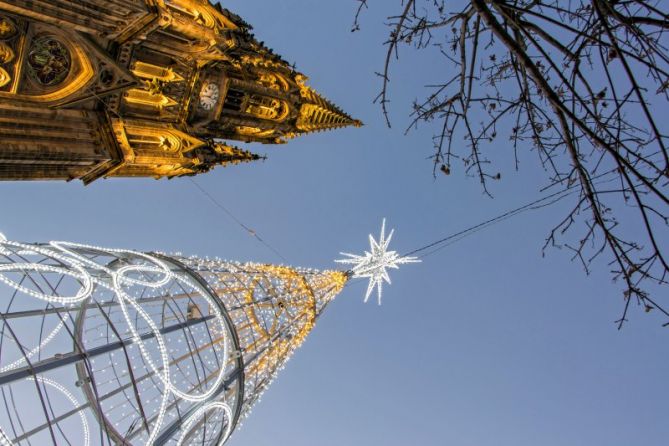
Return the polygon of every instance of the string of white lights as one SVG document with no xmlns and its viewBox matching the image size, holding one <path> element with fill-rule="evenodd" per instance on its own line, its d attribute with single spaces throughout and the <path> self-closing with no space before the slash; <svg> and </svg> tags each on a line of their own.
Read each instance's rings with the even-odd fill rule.
<svg viewBox="0 0 669 446">
<path fill-rule="evenodd" d="M 230 434 L 232 415 L 231 410 L 227 404 L 220 402 L 213 402 L 202 407 L 197 410 L 184 422 L 181 435 L 177 442 L 177 446 L 182 446 L 187 435 L 197 420 L 202 417 L 203 414 L 213 409 L 222 409 L 225 416 L 225 425 L 226 427 L 219 443 L 220 446 L 226 441 Z"/>
<path fill-rule="evenodd" d="M 0 373 L 20 367 L 25 362 L 33 358 L 35 354 L 43 350 L 57 335 L 69 319 L 69 313 L 66 313 L 51 332 L 35 347 L 11 363 L 0 368 Z"/>
<path fill-rule="evenodd" d="M 2 429 L 0 426 L 0 446 L 12 446 L 12 442 Z"/>
<path fill-rule="evenodd" d="M 61 393 L 72 403 L 73 407 L 79 407 L 79 402 L 65 387 L 53 380 L 42 376 L 38 376 L 34 377 L 30 377 L 25 380 L 30 381 L 35 381 L 54 388 Z M 90 439 L 89 426 L 84 412 L 79 411 L 78 414 L 80 418 L 83 430 L 84 441 L 83 446 L 90 446 Z"/>
<path fill-rule="evenodd" d="M 28 360 L 53 364 L 39 374 L 81 388 L 89 402 L 79 410 L 90 418 L 90 409 L 112 441 L 149 445 L 165 441 L 180 446 L 194 441 L 209 445 L 223 444 L 246 417 L 312 329 L 320 313 L 353 275 L 343 271 L 328 271 L 263 264 L 233 262 L 176 255 L 152 254 L 58 241 L 33 246 L 14 242 L 0 237 L 0 288 L 11 287 L 15 295 L 4 310 L 16 324 L 7 319 L 3 323 L 17 332 L 16 337 L 7 337 L 0 366 L 8 386 L 18 383 Z M 63 362 L 61 341 L 68 342 L 63 327 L 84 352 L 94 352 L 86 363 L 77 363 L 75 382 L 65 376 L 68 358 Z M 38 434 L 49 426 L 49 421 L 23 434 L 15 432 L 16 442 L 40 441 Z M 54 427 L 66 432 L 68 425 L 59 423 L 80 411 L 51 416 Z M 33 333 L 26 328 L 34 316 L 42 318 L 42 329 Z M 6 406 L 6 418 L 21 420 L 20 411 Z M 359 274 L 371 274 L 378 263 L 359 270 Z M 384 232 L 380 243 L 387 254 Z M 68 386 L 73 395 L 78 395 L 76 388 Z M 233 380 L 224 388 L 226 376 Z M 39 301 L 35 310 L 31 300 Z"/>
<path fill-rule="evenodd" d="M 81 303 L 93 297 L 96 286 L 112 291 L 115 295 L 134 344 L 138 347 L 145 362 L 164 387 L 157 412 L 146 442 L 150 446 L 156 439 L 162 426 L 171 396 L 193 403 L 205 402 L 213 397 L 225 378 L 225 368 L 221 367 L 212 385 L 204 392 L 196 394 L 181 391 L 170 377 L 170 358 L 164 337 L 154 320 L 126 290 L 134 285 L 156 290 L 172 282 L 179 283 L 187 288 L 198 292 L 200 297 L 205 300 L 222 334 L 226 335 L 224 319 L 218 305 L 208 293 L 182 274 L 174 273 L 167 264 L 157 257 L 135 251 L 112 249 L 66 242 L 51 242 L 47 245 L 36 246 L 10 241 L 0 233 L 0 254 L 7 256 L 18 254 L 23 258 L 38 255 L 59 262 L 62 266 L 56 266 L 43 263 L 17 261 L 0 265 L 0 281 L 26 295 L 56 305 L 70 306 Z M 7 277 L 5 273 L 53 273 L 74 279 L 81 286 L 72 296 L 64 296 L 54 293 L 50 294 L 30 288 Z M 78 253 L 87 252 L 121 255 L 141 261 L 142 263 L 126 265 L 114 270 L 108 265 L 102 265 Z M 67 314 L 42 341 L 23 356 L 0 369 L 2 373 L 17 367 L 40 351 L 55 338 L 68 319 Z M 137 321 L 130 313 L 128 306 L 148 325 L 151 337 L 157 344 L 160 359 L 157 365 L 135 325 Z M 35 377 L 39 381 L 57 389 L 76 405 L 76 400 L 61 384 L 43 377 Z M 231 410 L 226 402 L 218 401 L 202 408 L 222 408 L 230 419 Z M 222 363 L 227 363 L 228 353 L 228 342 L 223 342 Z M 4 442 L 12 443 L 0 430 L 0 445 Z M 85 424 L 85 445 L 88 445 L 88 425 Z M 187 431 L 187 425 L 183 425 L 182 437 Z M 225 437 L 229 436 L 229 422 Z M 81 412 L 82 422 L 86 423 L 84 416 Z M 156 279 L 146 279 L 156 275 Z"/>
</svg>

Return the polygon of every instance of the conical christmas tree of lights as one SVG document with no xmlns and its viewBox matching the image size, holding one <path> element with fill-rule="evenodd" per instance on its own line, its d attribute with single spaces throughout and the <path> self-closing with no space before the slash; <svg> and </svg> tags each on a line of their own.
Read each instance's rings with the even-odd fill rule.
<svg viewBox="0 0 669 446">
<path fill-rule="evenodd" d="M 26 244 L 9 241 L 0 235 L 0 445 L 223 445 L 314 326 L 319 316 L 351 277 L 372 277 L 373 254 L 360 258 L 358 265 L 366 264 L 359 274 L 353 271 L 323 271 L 262 264 L 246 263 L 110 249 L 64 242 Z M 395 257 L 390 263 L 381 261 L 378 271 L 397 262 Z"/>
</svg>

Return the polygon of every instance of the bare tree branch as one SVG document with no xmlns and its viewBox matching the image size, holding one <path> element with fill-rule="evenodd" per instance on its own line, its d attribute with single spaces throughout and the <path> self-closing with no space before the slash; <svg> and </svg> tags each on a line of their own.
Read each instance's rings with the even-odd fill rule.
<svg viewBox="0 0 669 446">
<path fill-rule="evenodd" d="M 381 90 L 377 98 L 389 127 L 390 70 L 399 60 L 400 49 L 437 50 L 453 69 L 442 74 L 443 81 L 430 86 L 431 91 L 424 100 L 414 102 L 410 130 L 422 123 L 441 121 L 434 136 L 433 175 L 448 174 L 461 162 L 465 172 L 479 179 L 485 193 L 490 195 L 489 181 L 501 178 L 485 154 L 506 133 L 518 169 L 520 153 L 528 149 L 536 153 L 547 176 L 548 188 L 581 189 L 576 204 L 549 234 L 545 246 L 566 247 L 588 272 L 598 257 L 607 260 L 614 279 L 623 284 L 624 308 L 618 326 L 626 322 L 631 301 L 636 303 L 647 312 L 654 310 L 669 318 L 669 312 L 644 289 L 648 286 L 668 285 L 669 200 L 669 120 L 665 117 L 669 100 L 669 15 L 662 0 L 468 0 L 446 2 L 442 0 L 399 0 L 400 14 L 387 19 L 389 29 Z M 359 30 L 361 15 L 369 0 L 359 1 L 353 30 Z"/>
</svg>

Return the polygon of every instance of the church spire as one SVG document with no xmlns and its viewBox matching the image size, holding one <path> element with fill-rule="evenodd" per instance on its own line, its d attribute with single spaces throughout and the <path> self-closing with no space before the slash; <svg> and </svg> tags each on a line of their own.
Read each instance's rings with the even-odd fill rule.
<svg viewBox="0 0 669 446">
<path fill-rule="evenodd" d="M 301 134 L 362 124 L 304 84 L 307 78 L 250 32 L 251 27 L 236 15 L 207 0 L 50 0 L 47 10 L 28 2 L 0 2 L 0 57 L 0 105 L 0 180 L 61 179 L 81 179 L 87 184 L 99 178 L 120 177 L 170 178 L 206 172 L 217 166 L 261 158 L 226 145 L 212 146 L 211 141 L 240 141 L 248 143 L 279 144 Z"/>
<path fill-rule="evenodd" d="M 265 156 L 258 155 L 247 150 L 242 149 L 238 147 L 219 142 L 211 143 L 211 151 L 214 157 L 213 163 L 224 165 L 235 164 L 267 159 Z"/>
<path fill-rule="evenodd" d="M 323 97 L 310 87 L 301 83 L 300 94 L 305 101 L 301 106 L 296 125 L 299 132 L 304 133 L 327 130 L 351 126 L 360 127 L 363 125 L 361 121 L 354 119 L 338 107 Z"/>
</svg>

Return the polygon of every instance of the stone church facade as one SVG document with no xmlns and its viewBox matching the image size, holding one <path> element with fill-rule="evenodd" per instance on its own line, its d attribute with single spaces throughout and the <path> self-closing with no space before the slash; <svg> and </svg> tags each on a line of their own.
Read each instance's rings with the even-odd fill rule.
<svg viewBox="0 0 669 446">
<path fill-rule="evenodd" d="M 227 10 L 203 0 L 0 0 L 0 180 L 79 179 L 87 184 L 101 177 L 174 177 L 199 174 L 216 166 L 256 160 L 260 157 L 225 142 L 236 141 L 281 144 L 294 137 L 311 132 L 361 124 L 306 85 L 306 77 L 256 39 L 247 23 Z"/>
</svg>

